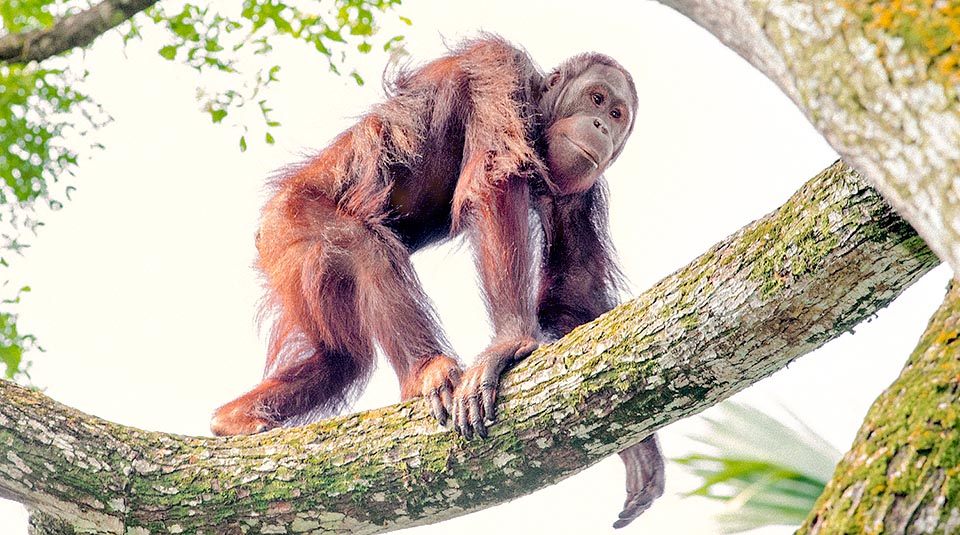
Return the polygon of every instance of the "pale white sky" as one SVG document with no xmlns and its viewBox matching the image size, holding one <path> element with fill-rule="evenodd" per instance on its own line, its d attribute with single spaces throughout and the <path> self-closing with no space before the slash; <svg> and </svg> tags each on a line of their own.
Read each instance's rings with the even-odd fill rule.
<svg viewBox="0 0 960 535">
<path fill-rule="evenodd" d="M 253 239 L 267 175 L 309 149 L 323 146 L 382 95 L 377 81 L 387 58 L 379 53 L 352 60 L 369 82 L 364 88 L 327 72 L 324 61 L 301 47 L 280 47 L 273 53 L 283 65 L 282 84 L 270 98 L 282 127 L 275 147 L 252 143 L 248 153 L 238 153 L 238 130 L 212 125 L 195 103 L 197 79 L 191 70 L 161 60 L 155 51 L 163 44 L 149 36 L 121 52 L 116 38 L 103 39 L 87 54 L 88 90 L 116 119 L 98 135 L 107 148 L 84 162 L 72 182 L 78 189 L 64 209 L 50 216 L 25 256 L 14 263 L 15 282 L 33 286 L 22 307 L 21 328 L 36 335 L 47 352 L 34 355 L 33 378 L 53 398 L 103 418 L 147 429 L 205 436 L 210 412 L 257 382 L 262 370 L 263 345 L 253 322 L 260 286 L 253 268 Z M 496 32 L 523 46 L 546 69 L 573 54 L 591 49 L 613 55 L 634 74 L 641 98 L 636 130 L 622 156 L 609 172 L 613 236 L 635 292 L 650 286 L 745 224 L 774 209 L 807 180 L 837 157 L 797 110 L 768 80 L 689 21 L 654 2 L 497 1 L 450 3 L 409 0 L 396 12 L 413 20 L 413 27 L 401 27 L 390 14 L 381 18 L 387 32 L 404 32 L 412 57 L 425 61 L 442 53 L 447 43 L 485 31 Z M 737 397 L 779 415 L 787 408 L 845 452 L 869 404 L 897 374 L 941 297 L 948 275 L 942 266 L 873 320 Z M 623 499 L 623 473 L 614 457 L 558 485 L 514 502 L 437 525 L 411 529 L 408 533 L 607 533 Z M 470 261 L 463 247 L 443 247 L 417 256 L 417 268 L 461 357 L 467 362 L 489 339 Z M 677 496 L 696 484 L 679 469 L 669 465 L 667 495 L 623 533 L 715 534 L 710 517 L 716 505 Z M 387 405 L 399 397 L 393 372 L 383 365 L 357 408 Z M 684 455 L 695 420 L 669 427 L 660 434 L 667 456 Z M 0 533 L 25 534 L 26 517 L 19 505 L 0 501 Z M 790 527 L 762 530 L 767 535 L 791 533 Z"/>
</svg>

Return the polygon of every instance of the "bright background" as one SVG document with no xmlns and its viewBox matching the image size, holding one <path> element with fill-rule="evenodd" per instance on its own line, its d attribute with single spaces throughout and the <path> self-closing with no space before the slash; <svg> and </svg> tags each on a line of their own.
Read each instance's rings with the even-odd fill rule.
<svg viewBox="0 0 960 535">
<path fill-rule="evenodd" d="M 24 258 L 14 259 L 15 282 L 32 285 L 20 313 L 21 331 L 36 334 L 47 352 L 33 355 L 32 377 L 52 398 L 108 420 L 152 430 L 205 436 L 211 411 L 258 382 L 264 351 L 253 320 L 260 291 L 253 243 L 266 176 L 311 148 L 322 147 L 383 96 L 378 80 L 388 57 L 377 53 L 350 60 L 369 82 L 359 89 L 350 78 L 332 75 L 320 57 L 300 47 L 277 48 L 283 62 L 282 83 L 270 101 L 283 124 L 275 147 L 253 142 L 245 155 L 238 151 L 239 130 L 214 125 L 197 109 L 194 71 L 162 60 L 155 51 L 165 43 L 148 30 L 146 40 L 121 49 L 116 35 L 99 40 L 83 61 L 91 73 L 86 88 L 116 119 L 98 135 L 107 148 L 84 160 L 74 180 L 77 190 L 64 209 L 49 216 Z M 834 161 L 836 155 L 795 108 L 768 80 L 690 21 L 654 2 L 576 2 L 500 0 L 459 4 L 408 0 L 396 13 L 413 20 L 413 27 L 400 26 L 393 14 L 380 17 L 385 32 L 404 33 L 411 56 L 420 62 L 442 54 L 446 45 L 483 30 L 497 33 L 525 47 L 546 70 L 578 51 L 595 50 L 615 56 L 635 77 L 641 98 L 636 130 L 621 158 L 607 174 L 612 192 L 611 216 L 614 238 L 635 294 L 690 261 L 712 244 L 780 205 L 803 183 Z M 792 411 L 842 451 L 847 450 L 869 404 L 894 379 L 942 295 L 948 274 L 942 266 L 873 320 L 737 397 L 776 414 Z M 514 502 L 410 533 L 608 533 L 623 500 L 623 470 L 615 456 L 560 484 Z M 490 338 L 466 247 L 441 247 L 416 256 L 416 266 L 462 359 L 469 362 Z M 624 533 L 715 533 L 710 517 L 718 505 L 677 496 L 697 482 L 671 464 L 666 496 Z M 382 366 L 357 409 L 391 404 L 399 396 L 390 367 Z M 675 458 L 689 451 L 685 436 L 699 427 L 693 418 L 661 432 L 665 453 Z M 0 501 L 0 534 L 25 534 L 26 516 L 19 505 Z M 787 527 L 760 531 L 766 534 L 792 533 Z"/>
</svg>

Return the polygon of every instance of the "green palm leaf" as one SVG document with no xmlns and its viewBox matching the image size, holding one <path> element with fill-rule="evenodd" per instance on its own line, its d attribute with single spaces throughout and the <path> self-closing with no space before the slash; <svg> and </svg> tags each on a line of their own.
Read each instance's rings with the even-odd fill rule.
<svg viewBox="0 0 960 535">
<path fill-rule="evenodd" d="M 712 454 L 696 453 L 674 460 L 702 479 L 704 484 L 687 494 L 710 498 L 726 502 L 726 510 L 715 517 L 722 533 L 736 533 L 764 526 L 778 524 L 799 525 L 808 514 L 830 478 L 840 453 L 813 431 L 801 423 L 798 431 L 750 406 L 729 402 L 720 406 L 721 416 L 715 419 L 703 417 L 709 427 L 707 435 L 690 437 L 712 450 Z"/>
</svg>

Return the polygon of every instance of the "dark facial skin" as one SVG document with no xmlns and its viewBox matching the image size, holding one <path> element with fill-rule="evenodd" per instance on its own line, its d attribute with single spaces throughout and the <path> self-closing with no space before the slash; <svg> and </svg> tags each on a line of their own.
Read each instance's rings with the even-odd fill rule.
<svg viewBox="0 0 960 535">
<path fill-rule="evenodd" d="M 559 118 L 547 130 L 547 162 L 552 180 L 563 195 L 583 192 L 590 188 L 619 153 L 630 131 L 633 105 L 626 78 L 620 70 L 607 65 L 595 64 L 564 86 L 558 99 L 555 116 Z M 555 76 L 548 83 L 548 90 L 556 87 L 562 80 Z"/>
</svg>

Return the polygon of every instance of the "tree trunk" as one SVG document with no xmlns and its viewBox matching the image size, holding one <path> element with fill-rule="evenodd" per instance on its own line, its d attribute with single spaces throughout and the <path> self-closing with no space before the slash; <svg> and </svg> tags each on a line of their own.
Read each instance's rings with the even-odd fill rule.
<svg viewBox="0 0 960 535">
<path fill-rule="evenodd" d="M 919 233 L 939 257 L 949 263 L 955 273 L 960 273 L 960 109 L 958 101 L 960 30 L 956 25 L 960 12 L 956 2 L 909 1 L 899 2 L 768 0 L 661 0 L 705 28 L 773 80 L 800 108 L 846 162 L 863 173 Z"/>
<path fill-rule="evenodd" d="M 378 533 L 437 521 L 501 503 L 550 485 L 639 440 L 661 426 L 704 409 L 776 371 L 871 316 L 939 262 L 923 242 L 853 171 L 838 162 L 813 179 L 780 209 L 742 229 L 648 291 L 528 358 L 504 379 L 497 422 L 486 441 L 468 442 L 437 426 L 419 401 L 254 436 L 217 439 L 185 437 L 141 431 L 87 416 L 12 383 L 0 383 L 0 495 L 26 504 L 83 531 L 104 533 L 251 533 L 301 533 L 320 529 L 348 533 Z"/>
<path fill-rule="evenodd" d="M 908 534 L 935 533 L 951 534 L 960 531 L 960 480 L 958 476 L 960 456 L 960 409 L 956 403 L 960 389 L 960 285 L 953 281 L 942 305 L 933 317 L 901 374 L 872 406 L 850 450 L 840 463 L 814 510 L 800 529 L 798 534 L 845 533 Z"/>
</svg>

